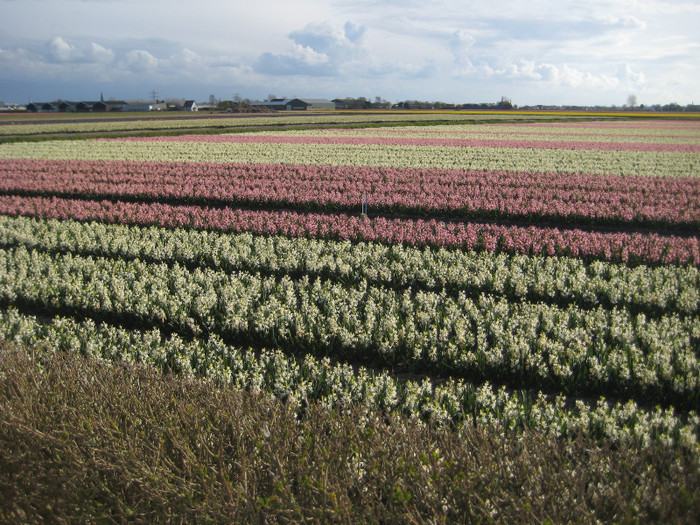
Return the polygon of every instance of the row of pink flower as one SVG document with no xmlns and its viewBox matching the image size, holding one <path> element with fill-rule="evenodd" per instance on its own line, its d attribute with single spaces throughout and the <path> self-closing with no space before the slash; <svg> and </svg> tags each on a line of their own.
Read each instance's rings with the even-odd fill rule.
<svg viewBox="0 0 700 525">
<path fill-rule="evenodd" d="M 571 128 L 577 128 L 584 129 L 588 128 L 603 129 L 624 129 L 681 130 L 700 131 L 700 120 L 691 120 L 687 121 L 673 120 L 627 120 L 625 121 L 597 121 L 575 122 L 525 122 L 508 124 L 509 126 L 520 127 Z"/>
<path fill-rule="evenodd" d="M 603 134 L 599 133 L 565 129 L 564 133 L 558 132 L 554 133 L 546 127 L 544 131 L 535 131 L 528 129 L 523 131 L 522 134 L 543 136 L 562 137 L 560 136 L 568 137 L 575 136 L 601 138 L 605 137 L 610 138 L 657 138 L 680 139 L 694 139 L 700 142 L 700 137 L 696 134 L 681 135 L 674 133 L 627 133 Z M 442 129 L 438 130 L 424 129 L 418 130 L 414 129 L 376 128 L 362 129 L 362 133 L 370 135 L 375 134 L 414 134 L 429 135 L 433 134 L 450 135 L 509 135 L 518 134 L 518 131 L 510 130 L 494 130 L 485 126 L 481 129 L 457 130 L 450 130 Z M 642 128 L 645 129 L 654 129 L 652 128 Z"/>
<path fill-rule="evenodd" d="M 144 137 L 131 137 L 116 139 L 97 139 L 95 140 L 153 142 L 195 142 L 218 143 L 264 143 L 287 144 L 330 144 L 375 145 L 467 147 L 547 149 L 636 151 L 700 152 L 700 144 L 600 142 L 590 141 L 570 141 L 487 139 L 425 138 L 391 137 L 327 136 L 269 135 L 222 134 L 224 135 L 191 135 Z"/>
<path fill-rule="evenodd" d="M 233 204 L 239 203 L 344 210 L 358 208 L 366 193 L 371 211 L 440 214 L 467 217 L 529 217 L 644 224 L 695 225 L 700 224 L 700 178 L 675 178 L 467 171 L 432 169 L 402 169 L 383 167 L 251 164 L 6 159 L 0 161 L 0 192 L 29 192 L 68 196 L 80 195 L 105 197 L 192 200 L 212 200 Z"/>
<path fill-rule="evenodd" d="M 303 237 L 375 241 L 418 246 L 451 247 L 528 254 L 571 255 L 624 261 L 635 260 L 648 263 L 674 263 L 700 265 L 700 245 L 697 237 L 666 236 L 655 234 L 589 232 L 577 229 L 565 230 L 554 228 L 525 227 L 426 220 L 388 219 L 378 218 L 370 220 L 343 214 L 329 215 L 325 214 L 259 211 L 195 206 L 176 206 L 159 203 L 133 203 L 34 197 L 0 196 L 0 214 L 15 216 L 20 215 L 44 218 L 91 220 L 140 225 L 159 225 L 165 227 L 192 227 L 234 232 L 246 232 Z"/>
</svg>

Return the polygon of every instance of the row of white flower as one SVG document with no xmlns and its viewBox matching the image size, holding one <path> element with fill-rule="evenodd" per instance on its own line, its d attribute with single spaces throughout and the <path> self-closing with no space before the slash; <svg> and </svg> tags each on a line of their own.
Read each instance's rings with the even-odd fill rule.
<svg viewBox="0 0 700 525">
<path fill-rule="evenodd" d="M 699 405 L 700 367 L 696 351 L 700 335 L 700 318 L 671 314 L 652 319 L 617 308 L 584 310 L 576 306 L 560 307 L 547 304 L 511 301 L 483 294 L 474 299 L 461 292 L 455 297 L 442 292 L 413 291 L 410 287 L 400 292 L 360 280 L 352 286 L 306 275 L 298 279 L 198 268 L 191 271 L 179 264 L 149 263 L 68 254 L 60 255 L 18 248 L 0 250 L 0 299 L 7 304 L 46 308 L 55 311 L 78 311 L 92 317 L 126 319 L 190 334 L 216 333 L 236 341 L 332 355 L 345 359 L 369 359 L 387 366 L 402 363 L 413 371 L 430 370 L 446 375 L 472 376 L 570 392 L 596 392 L 655 400 L 687 408 Z"/>
<path fill-rule="evenodd" d="M 629 267 L 625 265 L 601 261 L 586 262 L 575 257 L 551 257 L 468 252 L 454 250 L 408 247 L 400 245 L 389 246 L 371 243 L 253 235 L 249 233 L 231 234 L 221 232 L 76 222 L 0 216 L 0 246 L 23 245 L 34 249 L 91 254 L 107 257 L 127 258 L 205 266 L 226 271 L 240 270 L 320 276 L 346 283 L 355 283 L 362 280 L 399 289 L 408 287 L 503 295 L 512 299 L 528 299 L 562 304 L 575 303 L 583 307 L 620 306 L 654 315 L 677 312 L 686 315 L 697 315 L 700 308 L 700 270 L 692 266 Z"/>
<path fill-rule="evenodd" d="M 494 387 L 487 382 L 477 385 L 463 381 L 449 381 L 433 384 L 430 380 L 401 382 L 384 372 L 374 373 L 363 368 L 356 370 L 346 364 L 333 364 L 326 358 L 318 359 L 308 355 L 298 361 L 277 350 L 254 351 L 224 344 L 218 336 L 211 336 L 206 340 L 185 340 L 176 335 L 164 336 L 157 328 L 147 331 L 129 330 L 88 320 L 78 322 L 69 318 L 57 317 L 48 322 L 39 322 L 34 316 L 25 316 L 11 309 L 0 313 L 0 338 L 34 349 L 39 360 L 42 352 L 68 351 L 103 360 L 145 363 L 183 374 L 204 378 L 257 392 L 268 392 L 298 407 L 310 402 L 341 410 L 350 406 L 363 408 L 366 412 L 397 411 L 413 417 L 416 424 L 493 425 L 511 433 L 531 429 L 562 437 L 586 434 L 610 443 L 646 447 L 653 443 L 684 449 L 699 456 L 700 417 L 693 411 L 682 416 L 671 409 L 643 409 L 633 401 L 612 403 L 601 397 L 596 401 L 590 401 Z"/>
<path fill-rule="evenodd" d="M 550 142 L 555 141 L 576 141 L 606 143 L 682 144 L 700 144 L 700 130 L 637 129 L 593 128 L 528 126 L 521 124 L 512 126 L 493 124 L 486 125 L 480 124 L 465 125 L 455 124 L 447 126 L 427 126 L 344 129 L 315 129 L 275 131 L 245 132 L 240 135 L 254 135 L 273 136 L 282 135 L 308 137 L 366 137 L 444 139 L 483 139 L 528 141 L 533 140 Z"/>
<path fill-rule="evenodd" d="M 521 172 L 666 176 L 678 176 L 695 177 L 700 171 L 700 155 L 693 152 L 574 150 L 564 149 L 512 148 L 355 144 L 263 143 L 160 141 L 98 141 L 76 140 L 70 141 L 19 142 L 0 145 L 0 158 L 106 160 L 201 162 L 333 165 L 366 166 L 387 166 L 401 168 L 427 168 Z"/>
<path fill-rule="evenodd" d="M 643 120 L 622 122 L 581 120 L 576 122 L 524 122 L 510 123 L 497 121 L 485 123 L 436 123 L 429 126 L 418 126 L 410 124 L 368 128 L 360 131 L 368 131 L 377 130 L 378 132 L 443 133 L 462 132 L 511 134 L 550 135 L 606 136 L 623 138 L 628 137 L 650 138 L 657 137 L 695 137 L 700 139 L 700 126 L 695 122 L 667 121 L 655 121 Z M 333 132 L 332 128 L 326 131 Z"/>
</svg>

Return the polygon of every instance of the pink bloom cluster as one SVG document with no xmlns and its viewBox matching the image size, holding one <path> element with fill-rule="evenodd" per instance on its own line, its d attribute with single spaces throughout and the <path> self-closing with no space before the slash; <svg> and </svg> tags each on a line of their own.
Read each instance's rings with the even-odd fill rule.
<svg viewBox="0 0 700 525">
<path fill-rule="evenodd" d="M 582 141 L 562 140 L 557 141 L 543 140 L 476 139 L 444 138 L 375 137 L 371 136 L 310 136 L 288 135 L 255 135 L 226 134 L 222 135 L 191 135 L 144 137 L 132 137 L 117 139 L 98 139 L 109 140 L 147 142 L 195 142 L 218 143 L 264 143 L 287 144 L 337 144 L 370 145 L 429 146 L 508 148 L 588 150 L 700 152 L 700 144 L 651 143 Z"/>
<path fill-rule="evenodd" d="M 0 192 L 50 195 L 175 200 L 199 204 L 214 201 L 225 204 L 249 203 L 310 210 L 351 211 L 359 208 L 363 194 L 368 196 L 370 212 L 403 213 L 466 218 L 521 218 L 554 220 L 568 223 L 593 222 L 609 224 L 635 224 L 679 226 L 694 228 L 700 223 L 700 178 L 677 178 L 470 171 L 437 169 L 405 169 L 381 167 L 251 164 L 6 159 L 0 161 Z"/>
<path fill-rule="evenodd" d="M 278 234 L 288 236 L 377 241 L 387 243 L 403 243 L 416 246 L 454 247 L 527 254 L 566 254 L 617 261 L 637 261 L 647 263 L 672 263 L 700 265 L 700 247 L 698 238 L 656 234 L 587 232 L 579 229 L 563 230 L 556 228 L 526 227 L 427 220 L 395 219 L 380 218 L 369 220 L 343 214 L 330 215 L 309 213 L 258 211 L 198 206 L 177 206 L 160 203 L 134 203 L 17 196 L 0 196 L 0 214 L 62 219 L 91 220 L 143 225 L 158 225 L 166 227 L 191 227 L 236 232 L 250 232 L 262 234 Z"/>
<path fill-rule="evenodd" d="M 655 120 L 627 120 L 605 121 L 563 122 L 545 122 L 517 123 L 509 124 L 509 126 L 518 127 L 568 128 L 587 129 L 585 128 L 604 129 L 629 129 L 636 130 L 640 129 L 665 130 L 677 130 L 700 131 L 700 121 L 694 120 L 683 121 L 679 120 Z"/>
<path fill-rule="evenodd" d="M 559 132 L 553 133 L 550 128 L 543 128 L 543 131 L 535 131 L 531 129 L 523 130 L 527 135 L 557 137 L 555 136 L 573 137 L 571 136 L 584 137 L 593 137 L 597 138 L 601 137 L 616 138 L 650 138 L 691 139 L 700 140 L 699 136 L 694 134 L 680 135 L 676 133 L 649 133 L 645 134 L 635 133 L 627 133 L 603 134 L 591 131 L 587 131 L 570 130 L 566 127 L 564 133 Z M 443 135 L 508 135 L 519 134 L 517 130 L 496 130 L 485 127 L 479 130 L 474 129 L 466 130 L 462 129 L 458 130 L 448 130 L 442 129 L 438 130 L 424 129 L 417 131 L 414 129 L 393 129 L 389 128 L 379 129 L 374 128 L 361 130 L 363 134 L 414 134 L 419 133 L 422 135 L 438 134 Z M 513 124 L 514 127 L 520 124 Z"/>
</svg>

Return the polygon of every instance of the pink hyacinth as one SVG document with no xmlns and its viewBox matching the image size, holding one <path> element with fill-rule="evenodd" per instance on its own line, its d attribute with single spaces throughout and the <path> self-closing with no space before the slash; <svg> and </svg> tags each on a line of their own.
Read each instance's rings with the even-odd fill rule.
<svg viewBox="0 0 700 525">
<path fill-rule="evenodd" d="M 357 209 L 365 194 L 369 197 L 369 210 L 378 213 L 395 213 L 463 218 L 521 218 L 570 223 L 585 221 L 609 224 L 640 224 L 695 227 L 700 223 L 700 178 L 686 177 L 665 178 L 659 177 L 485 171 L 339 166 L 107 161 L 0 159 L 0 192 L 71 197 L 161 200 L 200 204 L 214 201 L 220 204 L 330 211 L 348 211 Z"/>
<path fill-rule="evenodd" d="M 375 241 L 386 243 L 401 243 L 418 246 L 426 245 L 452 248 L 498 250 L 526 254 L 567 254 L 618 261 L 635 260 L 646 263 L 671 263 L 700 265 L 700 248 L 698 238 L 656 234 L 591 232 L 578 229 L 562 230 L 556 228 L 528 227 L 412 219 L 384 219 L 364 220 L 359 217 L 342 214 L 332 215 L 283 211 L 260 211 L 200 206 L 179 206 L 157 203 L 135 203 L 38 197 L 0 196 L 0 213 L 13 216 L 21 215 L 40 218 L 91 220 L 129 224 L 205 228 L 223 231 L 286 235 L 296 237 L 312 237 Z"/>
</svg>

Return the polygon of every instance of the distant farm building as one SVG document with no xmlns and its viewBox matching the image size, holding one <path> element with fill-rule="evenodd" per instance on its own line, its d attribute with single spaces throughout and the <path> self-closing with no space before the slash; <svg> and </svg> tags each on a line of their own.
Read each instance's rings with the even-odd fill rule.
<svg viewBox="0 0 700 525">
<path fill-rule="evenodd" d="M 56 111 L 55 106 L 53 103 L 30 102 L 26 107 L 28 112 L 51 112 Z"/>
<path fill-rule="evenodd" d="M 122 111 L 123 107 L 128 104 L 124 101 L 110 101 L 99 100 L 101 101 L 81 102 L 76 105 L 76 111 L 80 112 L 83 111 L 99 112 L 116 111 Z"/>
<path fill-rule="evenodd" d="M 264 107 L 275 110 L 288 111 L 324 110 L 335 110 L 335 104 L 333 101 L 325 99 L 303 99 L 296 98 L 292 99 L 273 99 L 268 101 L 251 103 L 251 106 Z"/>
<path fill-rule="evenodd" d="M 123 107 L 128 104 L 123 101 L 108 100 L 108 101 L 101 100 L 99 101 L 82 101 L 78 102 L 62 101 L 39 103 L 35 102 L 29 103 L 26 107 L 28 112 L 95 112 L 122 111 Z"/>
</svg>

